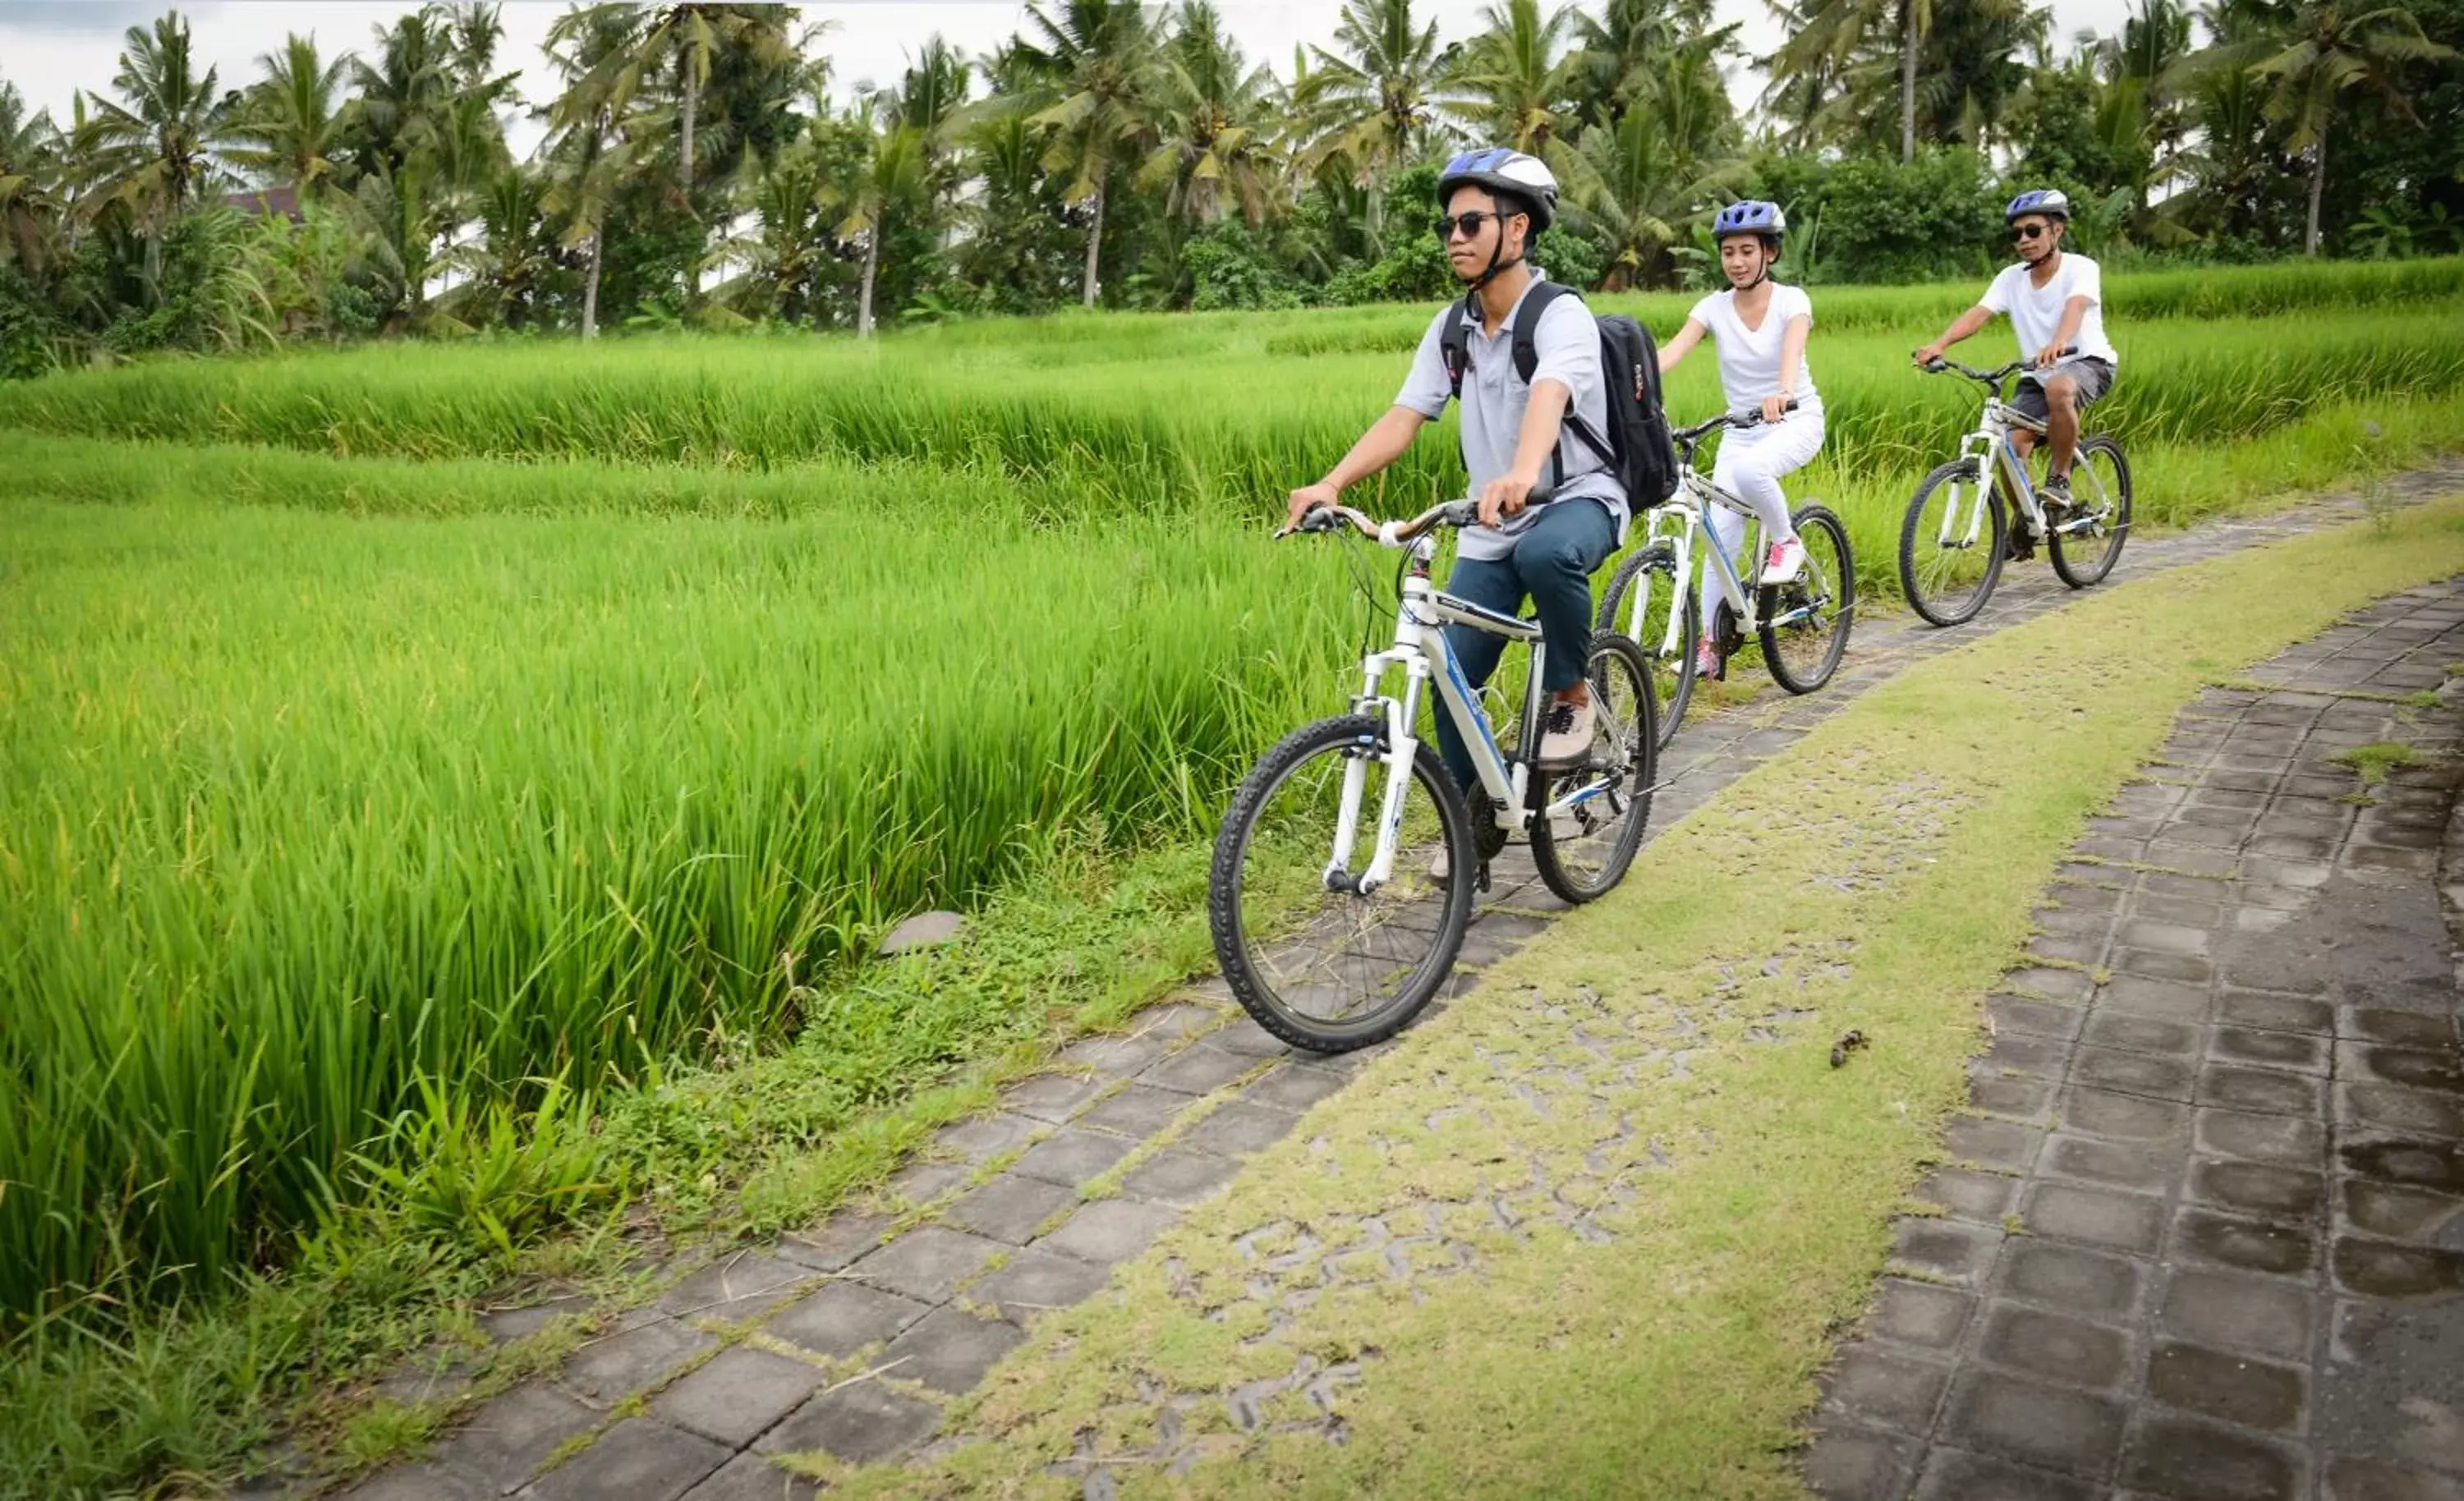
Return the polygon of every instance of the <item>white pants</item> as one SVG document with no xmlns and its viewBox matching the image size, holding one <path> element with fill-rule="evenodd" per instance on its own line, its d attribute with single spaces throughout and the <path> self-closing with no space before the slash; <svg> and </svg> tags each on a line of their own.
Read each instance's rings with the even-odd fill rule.
<svg viewBox="0 0 2464 1501">
<path fill-rule="evenodd" d="M 1809 463 L 1819 450 L 1824 435 L 1823 412 L 1818 402 L 1806 402 L 1777 424 L 1727 431 L 1722 437 L 1712 473 L 1712 484 L 1749 503 L 1763 526 L 1766 545 L 1780 542 L 1796 534 L 1779 479 Z M 1720 549 L 1743 580 L 1748 571 L 1739 555 L 1747 520 L 1724 505 L 1710 507 L 1707 521 Z M 1702 620 L 1707 633 L 1721 597 L 1714 577 L 1706 576 L 1699 592 Z"/>
</svg>

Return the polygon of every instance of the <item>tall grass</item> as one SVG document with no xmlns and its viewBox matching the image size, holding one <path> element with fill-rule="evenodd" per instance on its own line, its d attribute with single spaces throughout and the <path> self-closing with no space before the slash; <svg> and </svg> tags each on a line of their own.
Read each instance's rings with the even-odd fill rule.
<svg viewBox="0 0 2464 1501">
<path fill-rule="evenodd" d="M 129 1259 L 210 1275 L 274 1252 L 423 1076 L 486 1099 L 545 1076 L 598 1087 L 725 1035 L 775 1041 L 791 1019 L 786 990 L 921 903 L 959 900 L 1030 869 L 1053 830 L 1099 825 L 1137 839 L 1198 836 L 1257 746 L 1333 697 L 1352 633 L 1340 592 L 1309 585 L 1331 560 L 1296 553 L 1267 568 L 1262 535 L 1128 516 L 1045 528 L 979 484 L 873 481 L 860 503 L 845 471 L 772 478 L 772 491 L 803 489 L 791 518 L 474 515 L 429 521 L 167 503 L 135 511 L 59 503 L 40 491 L 159 493 L 163 454 L 45 443 L 0 481 L 0 1306 L 23 1312 Z M 196 498 L 242 488 L 317 501 L 412 490 L 409 467 L 201 451 L 180 455 L 178 488 Z M 622 472 L 462 466 L 508 511 L 535 504 L 533 486 L 634 488 Z"/>
<path fill-rule="evenodd" d="M 918 904 L 957 903 L 1032 873 L 1060 828 L 1138 842 L 1200 838 L 1262 745 L 1343 698 L 1359 611 L 1327 548 L 1270 550 L 1260 526 L 1287 486 L 1321 472 L 1392 396 L 1426 308 L 1300 315 L 1083 319 L 963 326 L 882 341 L 654 339 L 602 347 L 389 348 L 235 363 L 164 363 L 0 387 L 0 1323 L 129 1266 L 195 1279 L 274 1256 L 333 1189 L 385 1173 L 353 1162 L 396 1110 L 447 1117 L 542 1086 L 603 1087 L 723 1037 L 775 1042 L 797 1024 L 790 987 Z M 2122 382 L 2095 418 L 2131 442 L 2145 520 L 2178 520 L 2450 443 L 2464 426 L 2464 262 L 2113 278 Z M 1832 417 L 1829 450 L 1792 489 L 1832 500 L 1848 519 L 1870 598 L 1889 591 L 1900 505 L 1973 415 L 1974 388 L 1910 371 L 1904 355 L 1973 293 L 1957 289 L 1821 290 L 1812 362 Z M 1370 506 L 1397 511 L 1461 487 L 1452 441 L 1428 435 Z M 1671 384 L 1680 421 L 1718 409 L 1716 368 L 1706 352 Z M 1630 298 L 1666 333 L 1687 299 Z"/>
<path fill-rule="evenodd" d="M 1404 372 L 1400 354 L 1350 354 L 1303 359 L 1235 350 L 1184 359 L 1122 357 L 1044 370 L 923 339 L 867 348 L 843 342 L 644 342 L 587 352 L 571 345 L 468 350 L 427 347 L 291 357 L 241 366 L 187 363 L 92 373 L 0 390 L 0 422 L 59 433 L 263 446 L 345 457 L 567 459 L 756 472 L 822 461 L 935 466 L 1038 486 L 1062 512 L 1209 513 L 1264 500 L 1321 472 L 1392 399 Z M 2115 323 L 2123 377 L 2097 420 L 2135 445 L 2229 440 L 2262 435 L 2319 402 L 2464 389 L 2463 293 L 2411 310 Z M 1914 466 L 1972 419 L 1973 387 L 1911 370 L 1906 349 L 1940 327 L 1938 318 L 1878 331 L 1835 331 L 1823 302 L 1809 359 L 1830 413 L 1829 454 L 1856 471 Z M 1462 484 L 1452 444 L 1417 444 L 1391 481 L 1416 500 Z M 1669 392 L 1673 416 L 1688 422 L 1721 408 L 1715 364 L 1707 351 L 1679 371 Z M 2008 359 L 2009 333 L 1991 330 L 1967 351 L 1976 362 Z M 1044 326 L 1021 325 L 1019 342 L 1031 350 Z"/>
</svg>

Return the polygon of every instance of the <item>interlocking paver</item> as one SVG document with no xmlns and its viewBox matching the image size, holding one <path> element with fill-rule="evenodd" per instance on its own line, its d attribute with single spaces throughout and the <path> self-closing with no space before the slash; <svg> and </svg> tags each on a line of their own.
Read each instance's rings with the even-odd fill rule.
<svg viewBox="0 0 2464 1501">
<path fill-rule="evenodd" d="M 995 1361 L 1024 1338 L 1023 1330 L 1006 1320 L 982 1318 L 954 1306 L 945 1306 L 927 1316 L 892 1341 L 885 1352 L 884 1362 L 898 1362 L 893 1370 L 900 1379 L 919 1381 L 944 1393 L 957 1394 L 971 1389 Z"/>
<path fill-rule="evenodd" d="M 932 1310 L 933 1304 L 851 1281 L 839 1281 L 774 1315 L 764 1326 L 769 1334 L 817 1354 L 839 1360 L 849 1357 L 868 1346 L 888 1341 Z"/>
<path fill-rule="evenodd" d="M 1011 1245 L 1023 1245 L 1059 1213 L 1079 1202 L 1069 1187 L 1014 1173 L 1005 1173 L 992 1179 L 953 1204 L 942 1216 L 948 1224 L 976 1234 Z"/>
<path fill-rule="evenodd" d="M 650 1404 L 652 1413 L 666 1422 L 737 1449 L 747 1444 L 824 1384 L 824 1373 L 812 1364 L 741 1345 L 727 1349 L 659 1393 Z"/>
<path fill-rule="evenodd" d="M 2071 956 L 2110 936 L 2112 975 L 2093 986 L 2039 965 L 2015 970 L 1986 1004 L 1994 1041 L 1972 1073 L 1971 1098 L 2026 1099 L 1981 1085 L 2046 1073 L 2063 1081 L 2041 1141 L 2013 1123 L 1956 1119 L 1945 1133 L 1945 1156 L 2013 1173 L 2023 1234 L 2005 1241 L 1982 1281 L 1950 1222 L 1902 1221 L 1898 1257 L 1958 1289 L 1884 1277 L 1864 1329 L 1837 1367 L 1851 1392 L 1902 1390 L 1869 1373 L 1950 1362 L 1950 1391 L 1927 1419 L 1879 1399 L 1826 1403 L 1805 1473 L 1818 1493 L 1957 1497 L 2322 1497 L 2326 1501 L 2464 1501 L 2464 1437 L 2426 1441 L 2420 1415 L 2451 1413 L 2464 1337 L 2464 1073 L 2451 924 L 2464 920 L 2464 852 L 2447 853 L 2453 767 L 2409 770 L 2357 814 L 2340 749 L 2390 738 L 2453 757 L 2456 715 L 2336 697 L 2416 669 L 2432 682 L 2464 654 L 2464 588 L 2453 582 L 2387 600 L 2251 675 L 2322 691 L 2211 692 L 2188 708 L 2165 753 L 2192 765 L 2153 767 L 2075 847 L 2089 858 L 2136 842 L 2144 859 L 2196 875 L 2068 863 L 2048 891 L 2034 954 Z M 1941 1171 L 1916 1191 L 1960 1214 L 1991 1207 L 1992 1194 Z"/>
<path fill-rule="evenodd" d="M 620 1495 L 631 1501 L 672 1501 L 719 1468 L 732 1454 L 733 1448 L 649 1419 L 635 1418 L 621 1421 L 582 1452 L 539 1479 L 526 1493 L 539 1501 L 599 1501 Z"/>
</svg>

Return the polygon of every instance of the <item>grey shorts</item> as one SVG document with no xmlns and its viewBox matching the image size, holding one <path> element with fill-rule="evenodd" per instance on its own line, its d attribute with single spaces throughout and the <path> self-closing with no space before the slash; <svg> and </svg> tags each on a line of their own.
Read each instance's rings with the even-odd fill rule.
<svg viewBox="0 0 2464 1501">
<path fill-rule="evenodd" d="M 2041 382 L 2056 377 L 2068 376 L 2077 382 L 2075 407 L 2083 409 L 2108 392 L 2114 379 L 2115 365 L 2098 358 L 2073 357 L 2044 370 L 2031 370 L 2022 374 L 2011 403 L 2012 409 L 2041 424 L 2048 419 L 2049 405 Z"/>
</svg>

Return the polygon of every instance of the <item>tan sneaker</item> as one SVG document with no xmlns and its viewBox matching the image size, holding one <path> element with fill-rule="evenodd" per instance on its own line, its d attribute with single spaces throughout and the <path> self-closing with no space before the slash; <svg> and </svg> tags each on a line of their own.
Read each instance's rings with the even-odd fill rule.
<svg viewBox="0 0 2464 1501">
<path fill-rule="evenodd" d="M 1428 873 L 1433 882 L 1442 886 L 1450 881 L 1450 861 L 1447 847 L 1441 842 L 1430 863 Z"/>
<path fill-rule="evenodd" d="M 1556 769 L 1577 765 L 1591 757 L 1595 736 L 1595 709 L 1588 700 L 1578 704 L 1559 699 L 1551 706 L 1544 723 L 1545 729 L 1537 762 L 1544 769 Z"/>
</svg>

